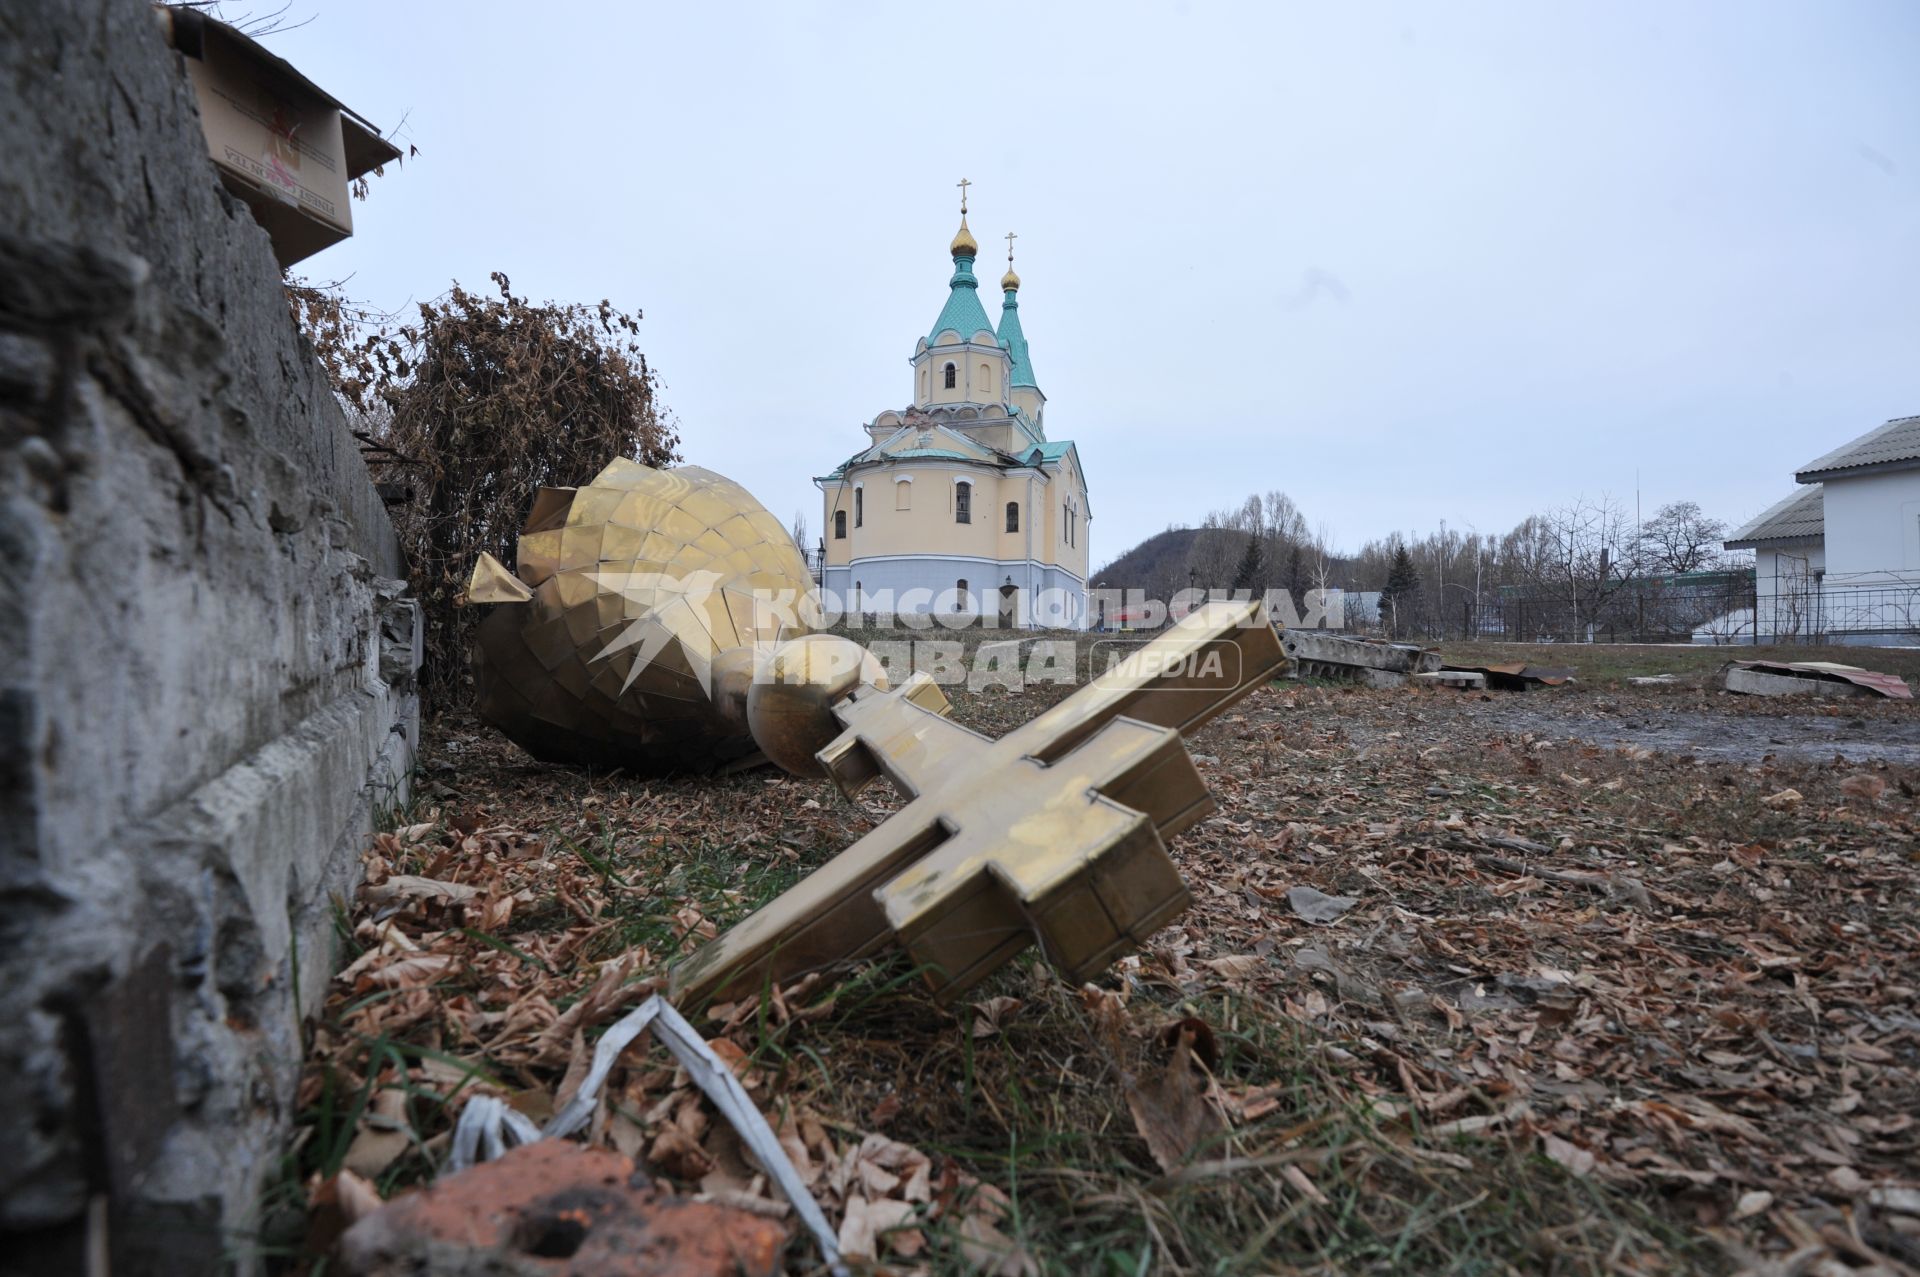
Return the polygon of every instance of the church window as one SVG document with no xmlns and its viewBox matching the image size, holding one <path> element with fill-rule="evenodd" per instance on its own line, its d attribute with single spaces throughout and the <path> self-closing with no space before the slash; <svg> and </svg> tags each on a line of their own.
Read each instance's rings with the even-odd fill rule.
<svg viewBox="0 0 1920 1277">
<path fill-rule="evenodd" d="M 834 513 L 834 533 L 835 539 L 845 539 L 847 535 L 846 520 L 846 513 L 843 509 Z"/>
<path fill-rule="evenodd" d="M 971 483 L 962 481 L 956 484 L 955 495 L 955 514 L 957 523 L 971 523 Z"/>
<path fill-rule="evenodd" d="M 982 390 L 986 393 L 991 393 L 993 389 L 993 382 L 991 368 L 989 364 L 982 362 L 979 369 Z"/>
<path fill-rule="evenodd" d="M 1019 505 L 1017 501 L 1011 501 L 1006 504 L 1005 511 L 1005 530 L 1010 533 L 1019 531 Z"/>
<path fill-rule="evenodd" d="M 908 511 L 911 506 L 911 494 L 912 484 L 910 480 L 900 479 L 895 482 L 896 496 L 896 511 Z"/>
<path fill-rule="evenodd" d="M 951 389 L 956 388 L 956 366 L 950 362 L 944 366 L 944 388 Z"/>
<path fill-rule="evenodd" d="M 854 494 L 854 525 L 857 529 L 863 525 L 864 492 L 862 488 L 856 488 Z"/>
</svg>

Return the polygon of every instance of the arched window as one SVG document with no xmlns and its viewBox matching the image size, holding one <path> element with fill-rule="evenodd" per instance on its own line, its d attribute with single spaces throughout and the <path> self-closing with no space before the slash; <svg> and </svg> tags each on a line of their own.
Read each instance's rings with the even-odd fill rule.
<svg viewBox="0 0 1920 1277">
<path fill-rule="evenodd" d="M 1010 533 L 1019 531 L 1019 505 L 1017 501 L 1011 501 L 1006 504 L 1005 511 L 1005 531 Z"/>
<path fill-rule="evenodd" d="M 851 611 L 859 612 L 861 609 L 863 594 L 863 585 L 861 581 L 855 580 Z"/>
<path fill-rule="evenodd" d="M 896 481 L 896 511 L 908 511 L 911 507 L 911 495 L 912 483 L 910 479 L 902 478 Z"/>
<path fill-rule="evenodd" d="M 843 509 L 834 513 L 834 533 L 835 539 L 845 539 L 847 534 L 846 519 L 846 513 Z"/>
<path fill-rule="evenodd" d="M 955 509 L 956 523 L 967 524 L 971 522 L 971 482 L 959 481 L 955 488 Z"/>
<path fill-rule="evenodd" d="M 986 393 L 991 393 L 993 389 L 993 381 L 991 367 L 988 363 L 982 362 L 979 366 L 981 389 Z"/>
<path fill-rule="evenodd" d="M 856 487 L 854 494 L 854 524 L 856 528 L 863 526 L 864 490 Z"/>
<path fill-rule="evenodd" d="M 944 367 L 944 388 L 951 389 L 956 388 L 956 365 L 949 361 Z"/>
</svg>

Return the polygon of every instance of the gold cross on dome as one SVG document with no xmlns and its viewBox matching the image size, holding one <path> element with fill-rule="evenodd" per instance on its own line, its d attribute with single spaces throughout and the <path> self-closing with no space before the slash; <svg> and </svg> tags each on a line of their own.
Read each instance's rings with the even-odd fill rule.
<svg viewBox="0 0 1920 1277">
<path fill-rule="evenodd" d="M 672 998 L 687 1007 L 714 997 L 738 997 L 899 944 L 924 971 L 937 999 L 950 1001 L 1035 941 L 1068 980 L 1081 983 L 1184 910 L 1190 896 L 1166 849 L 1166 840 L 1211 814 L 1215 806 L 1181 739 L 1274 675 L 1285 659 L 1261 601 L 1205 604 L 1146 646 L 1127 645 L 1128 656 L 1074 694 L 996 742 L 944 719 L 945 696 L 922 674 L 892 691 L 856 694 L 832 708 L 845 731 L 816 756 L 848 797 L 883 774 L 909 799 L 906 805 L 802 882 L 679 964 L 672 973 Z"/>
<path fill-rule="evenodd" d="M 972 184 L 969 179 L 963 178 L 956 184 L 961 191 L 961 212 L 964 217 L 967 212 L 967 188 Z"/>
<path fill-rule="evenodd" d="M 1014 232 L 1009 231 L 1005 237 L 1007 239 L 1009 247 L 1008 256 L 1009 265 L 1012 265 L 1014 258 L 1014 246 L 1013 242 L 1018 235 Z"/>
</svg>

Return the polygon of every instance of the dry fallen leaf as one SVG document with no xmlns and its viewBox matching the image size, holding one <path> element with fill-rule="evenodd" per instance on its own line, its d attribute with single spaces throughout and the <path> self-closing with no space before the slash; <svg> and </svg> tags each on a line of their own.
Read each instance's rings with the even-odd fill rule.
<svg viewBox="0 0 1920 1277">
<path fill-rule="evenodd" d="M 1227 1129 L 1224 1117 L 1210 1100 L 1206 1083 L 1193 1064 L 1193 1052 L 1196 1030 L 1182 1025 L 1169 1060 L 1156 1078 L 1142 1084 L 1129 1075 L 1122 1079 L 1127 1102 L 1139 1132 L 1162 1169 L 1172 1173 L 1201 1153 Z"/>
<path fill-rule="evenodd" d="M 1199 964 L 1228 979 L 1243 979 L 1251 976 L 1265 968 L 1265 961 L 1256 955 L 1240 954 L 1204 960 Z"/>
<path fill-rule="evenodd" d="M 1591 1173 L 1596 1164 L 1596 1156 L 1590 1151 L 1552 1134 L 1542 1134 L 1542 1149 L 1548 1157 L 1561 1165 L 1574 1175 L 1583 1177 Z"/>
<path fill-rule="evenodd" d="M 405 957 L 365 970 L 359 974 L 358 988 L 414 988 L 426 986 L 450 975 L 458 965 L 458 958 L 449 954 L 421 954 Z"/>
<path fill-rule="evenodd" d="M 1009 996 L 997 996 L 975 1005 L 975 1017 L 971 1030 L 972 1036 L 977 1039 L 990 1036 L 1000 1031 L 1004 1021 L 1023 1005 L 1022 999 Z"/>
<path fill-rule="evenodd" d="M 414 875 L 392 875 L 379 884 L 366 889 L 366 898 L 371 902 L 384 903 L 399 899 L 437 900 L 448 903 L 459 903 L 485 894 L 481 888 L 473 886 Z"/>
<path fill-rule="evenodd" d="M 1861 772 L 1848 776 L 1838 784 L 1841 791 L 1869 802 L 1876 802 L 1887 789 L 1887 782 L 1879 776 L 1866 772 Z"/>
</svg>

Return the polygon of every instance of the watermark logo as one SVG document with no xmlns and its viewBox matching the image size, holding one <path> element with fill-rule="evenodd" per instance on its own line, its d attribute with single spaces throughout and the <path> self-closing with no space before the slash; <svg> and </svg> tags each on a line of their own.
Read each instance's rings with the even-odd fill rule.
<svg viewBox="0 0 1920 1277">
<path fill-rule="evenodd" d="M 964 590 L 857 591 L 846 597 L 827 589 L 726 591 L 751 608 L 754 640 L 741 649 L 714 639 L 713 620 L 724 611 L 733 620 L 721 573 L 589 572 L 595 587 L 626 601 L 631 618 L 594 658 L 601 660 L 632 653 L 621 691 L 631 689 L 656 662 L 669 661 L 677 674 L 691 673 L 712 695 L 722 651 L 748 662 L 751 682 L 773 682 L 785 676 L 771 657 L 782 639 L 839 627 L 901 629 L 931 637 L 878 638 L 864 645 L 895 687 L 914 674 L 973 691 L 1069 685 L 1119 669 L 1144 680 L 1206 688 L 1238 686 L 1241 651 L 1225 639 L 1192 650 L 1153 646 L 1156 633 L 1210 602 L 1250 602 L 1250 592 L 1187 590 L 1161 602 L 1140 591 L 1004 591 L 985 600 Z M 1289 628 L 1339 629 L 1344 615 L 1339 591 L 1308 590 L 1297 605 L 1290 593 L 1275 589 L 1261 595 L 1269 619 Z M 962 640 L 961 631 L 1053 630 L 1047 637 Z M 1081 631 L 1085 639 L 1058 637 L 1060 630 Z M 982 601 L 994 604 L 994 612 L 982 613 Z"/>
<path fill-rule="evenodd" d="M 1156 646 L 1151 639 L 1102 639 L 1091 642 L 1089 676 L 1099 677 L 1119 669 L 1130 678 L 1195 688 L 1231 689 L 1239 686 L 1242 654 L 1238 646 L 1228 640 L 1216 640 L 1192 649 Z"/>
</svg>

